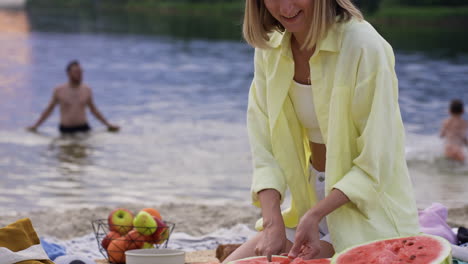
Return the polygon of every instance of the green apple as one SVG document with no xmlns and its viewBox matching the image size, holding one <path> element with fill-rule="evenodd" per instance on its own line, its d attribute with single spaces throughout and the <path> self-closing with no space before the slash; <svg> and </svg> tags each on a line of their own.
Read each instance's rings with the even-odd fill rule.
<svg viewBox="0 0 468 264">
<path fill-rule="evenodd" d="M 108 223 L 110 231 L 114 231 L 120 233 L 120 235 L 124 235 L 128 233 L 133 227 L 132 225 L 134 218 L 133 214 L 128 210 L 122 208 L 118 208 L 111 212 L 108 217 Z"/>
<path fill-rule="evenodd" d="M 154 248 L 154 245 L 150 243 L 146 242 L 145 241 L 142 247 L 142 249 L 149 249 Z"/>
<path fill-rule="evenodd" d="M 161 234 L 158 242 L 156 243 L 158 244 L 162 244 L 169 238 L 170 232 L 169 228 L 166 228 Z"/>
<path fill-rule="evenodd" d="M 157 227 L 157 223 L 153 218 L 153 216 L 148 213 L 144 211 L 140 211 L 134 219 L 133 221 L 133 225 L 138 232 L 143 235 L 151 235 L 156 231 Z"/>
</svg>

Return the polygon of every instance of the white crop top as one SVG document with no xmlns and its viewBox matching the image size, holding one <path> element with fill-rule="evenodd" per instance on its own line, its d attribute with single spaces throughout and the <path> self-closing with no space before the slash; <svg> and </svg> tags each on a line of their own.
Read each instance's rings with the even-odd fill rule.
<svg viewBox="0 0 468 264">
<path fill-rule="evenodd" d="M 306 85 L 295 82 L 297 81 L 292 81 L 292 86 L 289 92 L 297 115 L 299 120 L 302 124 L 307 130 L 308 137 L 310 141 L 316 143 L 320 144 L 324 144 L 317 118 L 313 101 L 313 96 L 312 89 L 311 85 Z"/>
</svg>

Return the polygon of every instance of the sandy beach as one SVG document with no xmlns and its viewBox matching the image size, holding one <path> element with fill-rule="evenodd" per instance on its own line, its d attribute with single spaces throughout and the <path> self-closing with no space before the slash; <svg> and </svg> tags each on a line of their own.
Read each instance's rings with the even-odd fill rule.
<svg viewBox="0 0 468 264">
<path fill-rule="evenodd" d="M 238 224 L 243 224 L 253 229 L 254 223 L 258 219 L 260 211 L 255 207 L 247 205 L 236 205 L 232 203 L 228 203 L 223 205 L 208 205 L 183 203 L 179 204 L 175 203 L 167 203 L 155 207 L 158 208 L 165 219 L 176 224 L 175 232 L 182 232 L 194 236 L 201 236 L 213 232 L 222 228 L 231 228 Z M 91 221 L 98 219 L 105 219 L 109 213 L 115 207 L 107 207 L 103 206 L 94 208 L 85 208 L 62 211 L 55 211 L 51 210 L 26 213 L 4 215 L 0 216 L 0 225 L 4 226 L 20 218 L 29 217 L 32 221 L 35 228 L 39 236 L 47 236 L 65 240 L 90 234 L 92 231 Z M 468 226 L 468 206 L 461 208 L 449 208 L 448 224 L 453 227 Z M 135 212 L 149 205 L 137 204 L 129 204 L 120 206 Z"/>
<path fill-rule="evenodd" d="M 258 209 L 252 206 L 244 205 L 241 206 L 230 203 L 223 205 L 184 204 L 169 203 L 158 206 L 153 206 L 158 209 L 165 220 L 176 223 L 175 232 L 182 232 L 194 236 L 201 236 L 213 232 L 222 228 L 230 228 L 238 224 L 244 224 L 252 228 L 259 215 Z M 54 237 L 65 240 L 86 235 L 93 232 L 91 221 L 98 219 L 106 219 L 110 211 L 118 207 L 109 207 L 103 206 L 94 208 L 84 208 L 61 211 L 47 210 L 28 213 L 15 213 L 0 216 L 0 226 L 4 226 L 21 218 L 29 217 L 32 221 L 34 227 L 40 236 L 47 236 Z M 149 206 L 142 204 L 125 204 L 120 206 L 136 213 L 141 209 Z"/>
</svg>

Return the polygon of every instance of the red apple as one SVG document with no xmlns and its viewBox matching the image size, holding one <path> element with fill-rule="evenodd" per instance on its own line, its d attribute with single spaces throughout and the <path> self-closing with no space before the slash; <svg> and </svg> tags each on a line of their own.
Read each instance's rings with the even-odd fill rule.
<svg viewBox="0 0 468 264">
<path fill-rule="evenodd" d="M 119 233 L 123 235 L 127 234 L 133 227 L 133 221 L 134 217 L 133 215 L 129 210 L 121 208 L 118 208 L 110 213 L 108 218 L 108 222 L 110 231 L 114 231 Z"/>
<path fill-rule="evenodd" d="M 157 244 L 162 244 L 169 238 L 170 232 L 169 228 L 166 228 L 161 234 L 159 241 L 158 240 Z"/>
<path fill-rule="evenodd" d="M 136 229 L 135 229 L 131 231 L 125 236 L 125 240 L 129 241 L 130 247 L 134 247 L 139 248 L 137 249 L 143 248 L 144 243 L 150 241 L 151 239 L 151 237 L 140 234 Z"/>
<path fill-rule="evenodd" d="M 157 224 L 157 228 L 155 232 L 153 233 L 151 237 L 151 241 L 154 243 L 158 243 L 161 239 L 162 236 L 161 235 L 164 231 L 168 229 L 168 226 L 165 224 L 166 223 L 155 216 L 153 216 L 153 217 Z"/>
<path fill-rule="evenodd" d="M 110 231 L 102 241 L 101 244 L 103 248 L 107 249 L 112 240 L 114 240 L 121 237 L 120 234 L 120 233 L 114 231 Z"/>
</svg>

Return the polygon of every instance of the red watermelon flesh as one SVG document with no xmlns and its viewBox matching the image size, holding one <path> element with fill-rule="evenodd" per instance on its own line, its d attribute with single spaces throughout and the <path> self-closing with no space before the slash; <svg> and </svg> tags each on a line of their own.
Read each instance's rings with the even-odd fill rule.
<svg viewBox="0 0 468 264">
<path fill-rule="evenodd" d="M 308 260 L 304 260 L 300 258 L 297 258 L 292 261 L 288 257 L 280 256 L 273 256 L 272 258 L 272 262 L 268 262 L 267 258 L 265 257 L 254 257 L 235 261 L 230 264 L 330 264 L 330 260 L 328 259 L 320 259 Z"/>
<path fill-rule="evenodd" d="M 233 262 L 233 263 L 238 264 L 269 264 L 267 263 L 276 264 L 289 264 L 290 262 L 289 258 L 288 257 L 278 256 L 272 256 L 272 262 L 268 262 L 267 258 L 265 256 L 261 256 L 259 257 L 254 257 L 238 260 Z"/>
<path fill-rule="evenodd" d="M 355 247 L 339 255 L 336 261 L 336 264 L 398 264 L 402 263 L 421 264 L 428 264 L 438 259 L 443 251 L 443 246 L 439 240 L 428 236 L 416 236 L 414 237 L 402 238 L 379 241 L 368 244 Z"/>
<path fill-rule="evenodd" d="M 289 264 L 330 264 L 330 259 L 320 259 L 304 260 L 300 258 L 297 258 Z"/>
</svg>

